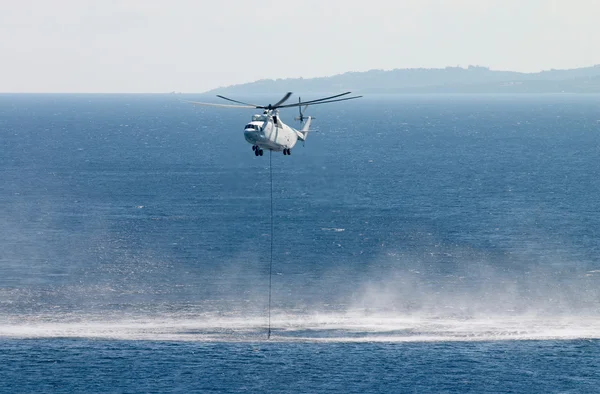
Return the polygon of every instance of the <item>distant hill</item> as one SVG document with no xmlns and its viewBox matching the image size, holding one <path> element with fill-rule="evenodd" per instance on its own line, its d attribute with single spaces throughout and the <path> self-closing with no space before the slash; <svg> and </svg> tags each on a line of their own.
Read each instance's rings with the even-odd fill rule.
<svg viewBox="0 0 600 394">
<path fill-rule="evenodd" d="M 562 93 L 600 93 L 600 64 L 591 67 L 563 70 L 552 70 L 535 73 L 526 73 L 491 70 L 487 67 L 471 66 L 467 68 L 455 67 L 448 67 L 441 69 L 416 69 L 374 70 L 363 72 L 349 72 L 329 77 L 313 78 L 309 79 L 297 78 L 270 80 L 266 79 L 249 83 L 218 88 L 205 93 L 226 94 L 254 94 L 258 93 L 277 94 L 288 91 L 307 93 L 325 93 L 349 90 L 355 93 Z"/>
</svg>

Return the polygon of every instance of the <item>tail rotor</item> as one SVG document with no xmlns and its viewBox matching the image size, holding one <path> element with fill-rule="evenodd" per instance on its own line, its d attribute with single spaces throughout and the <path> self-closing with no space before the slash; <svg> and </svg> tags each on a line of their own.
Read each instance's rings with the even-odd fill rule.
<svg viewBox="0 0 600 394">
<path fill-rule="evenodd" d="M 308 117 L 304 116 L 304 112 L 305 112 L 309 105 L 308 104 L 304 106 L 303 110 L 301 106 L 302 102 L 300 96 L 298 99 L 299 104 L 298 106 L 299 112 L 299 116 L 294 119 L 297 120 L 301 122 L 304 122 L 307 118 Z M 314 117 L 313 118 L 314 120 Z"/>
</svg>

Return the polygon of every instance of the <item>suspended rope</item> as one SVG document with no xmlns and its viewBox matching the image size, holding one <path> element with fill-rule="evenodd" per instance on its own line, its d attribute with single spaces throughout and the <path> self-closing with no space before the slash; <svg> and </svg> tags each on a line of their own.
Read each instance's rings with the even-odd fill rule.
<svg viewBox="0 0 600 394">
<path fill-rule="evenodd" d="M 269 160 L 270 182 L 270 247 L 270 252 L 269 275 L 269 285 L 268 308 L 268 328 L 267 339 L 270 339 L 271 333 L 271 305 L 272 283 L 272 276 L 273 254 L 273 237 L 274 233 L 273 218 L 273 186 L 272 163 L 272 150 L 269 150 Z"/>
</svg>

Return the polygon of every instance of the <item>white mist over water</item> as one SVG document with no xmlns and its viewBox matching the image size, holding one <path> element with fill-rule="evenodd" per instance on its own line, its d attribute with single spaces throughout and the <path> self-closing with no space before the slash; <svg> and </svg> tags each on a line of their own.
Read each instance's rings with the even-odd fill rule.
<svg viewBox="0 0 600 394">
<path fill-rule="evenodd" d="M 515 270 L 505 261 L 497 266 L 471 251 L 453 249 L 445 252 L 456 259 L 445 275 L 438 272 L 439 266 L 429 264 L 427 258 L 400 256 L 391 252 L 370 262 L 371 269 L 361 275 L 347 276 L 336 270 L 327 271 L 318 279 L 304 278 L 301 285 L 297 276 L 285 271 L 279 276 L 276 270 L 271 340 L 285 342 L 421 342 L 600 339 L 600 318 L 598 308 L 599 289 L 593 286 L 599 278 L 597 270 L 565 270 L 566 263 L 527 266 L 521 271 Z M 69 286 L 38 294 L 17 289 L 3 291 L 3 308 L 18 304 L 34 308 L 15 308 L 21 312 L 0 314 L 0 338 L 74 338 L 163 341 L 230 342 L 266 341 L 265 275 L 247 267 L 260 256 L 249 253 L 232 260 L 218 269 L 218 284 L 209 286 L 209 294 L 225 298 L 200 301 L 192 292 L 189 302 L 176 293 L 163 292 L 169 287 L 147 284 L 144 280 L 125 284 Z M 315 291 L 312 304 L 298 304 L 297 298 Z M 513 266 L 520 265 L 520 257 L 512 255 L 510 259 Z M 354 280 L 351 292 L 340 284 Z M 441 256 L 430 256 L 435 262 Z M 556 273 L 556 265 L 564 268 Z"/>
<path fill-rule="evenodd" d="M 373 342 L 474 341 L 600 339 L 600 318 L 581 316 L 538 317 L 534 316 L 499 316 L 475 319 L 448 319 L 432 317 L 376 315 L 368 316 L 358 312 L 339 314 L 296 315 L 274 313 L 273 318 L 273 328 L 272 341 Z M 55 316 L 56 320 L 34 319 L 26 321 L 0 324 L 0 337 L 11 338 L 75 338 L 164 341 L 260 341 L 266 339 L 266 321 L 264 317 L 172 316 L 145 318 L 116 317 L 109 319 L 90 317 L 79 321 L 65 322 Z"/>
</svg>

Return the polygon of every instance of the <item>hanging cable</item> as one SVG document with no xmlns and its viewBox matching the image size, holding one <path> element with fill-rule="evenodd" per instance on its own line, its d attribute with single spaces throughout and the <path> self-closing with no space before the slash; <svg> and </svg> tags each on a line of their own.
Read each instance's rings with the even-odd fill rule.
<svg viewBox="0 0 600 394">
<path fill-rule="evenodd" d="M 272 275 L 273 253 L 273 237 L 274 233 L 273 218 L 273 186 L 272 163 L 272 150 L 269 150 L 269 160 L 270 182 L 270 246 L 270 252 L 269 275 L 269 286 L 268 309 L 268 328 L 267 339 L 270 339 L 271 333 L 271 305 L 272 283 Z"/>
</svg>

